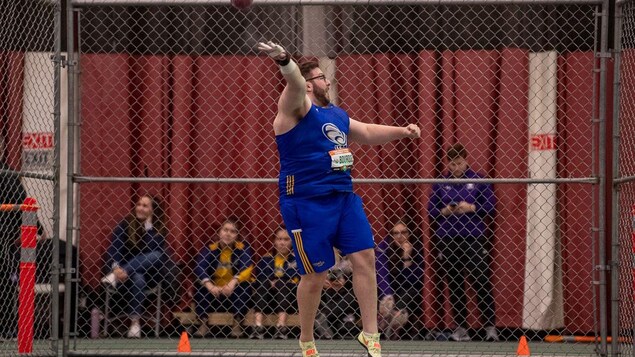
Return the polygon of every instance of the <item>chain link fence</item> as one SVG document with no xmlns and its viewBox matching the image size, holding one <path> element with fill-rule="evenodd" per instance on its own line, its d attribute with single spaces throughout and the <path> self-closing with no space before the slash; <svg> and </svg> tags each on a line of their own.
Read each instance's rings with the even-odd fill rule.
<svg viewBox="0 0 635 357">
<path fill-rule="evenodd" d="M 614 287 L 614 294 L 619 297 L 619 318 L 614 321 L 612 327 L 613 331 L 618 330 L 619 334 L 612 335 L 619 338 L 613 343 L 624 355 L 632 355 L 635 351 L 633 347 L 633 339 L 635 331 L 635 302 L 634 298 L 635 280 L 635 193 L 633 183 L 635 168 L 631 159 L 634 151 L 634 136 L 633 105 L 630 99 L 633 92 L 633 60 L 635 13 L 635 4 L 631 1 L 622 1 L 617 4 L 617 32 L 616 37 L 619 56 L 618 89 L 616 98 L 619 102 L 619 109 L 614 127 L 615 133 L 619 139 L 614 142 L 614 152 L 615 158 L 613 171 L 617 182 L 615 196 L 617 197 L 613 221 L 615 233 L 613 239 L 618 249 L 613 251 L 617 258 L 617 272 L 614 282 L 619 281 L 619 285 Z"/>
<path fill-rule="evenodd" d="M 183 330 L 206 339 L 194 340 L 199 351 L 269 353 L 277 351 L 278 343 L 219 345 L 219 338 L 297 339 L 298 329 L 293 294 L 298 275 L 275 266 L 277 228 L 282 224 L 275 184 L 279 167 L 271 124 L 284 82 L 275 64 L 254 50 L 259 41 L 272 40 L 281 44 L 298 60 L 318 60 L 330 84 L 331 98 L 358 121 L 401 126 L 416 122 L 422 129 L 422 139 L 396 141 L 377 148 L 354 145 L 356 192 L 362 195 L 377 244 L 381 330 L 389 341 L 426 341 L 426 352 L 448 351 L 446 341 L 498 340 L 489 345 L 455 344 L 451 348 L 460 353 L 505 354 L 514 351 L 521 335 L 540 342 L 547 336 L 596 335 L 599 315 L 594 288 L 598 243 L 592 230 L 597 226 L 596 156 L 598 76 L 599 8 L 592 4 L 391 5 L 255 6 L 243 11 L 224 5 L 188 6 L 78 6 L 81 115 L 79 214 L 82 288 L 91 311 L 93 347 L 108 353 L 117 337 L 169 337 L 171 349 Z M 315 326 L 322 354 L 353 350 L 354 346 L 336 341 L 354 338 L 360 329 L 358 310 L 351 292 L 350 270 L 344 258 L 329 274 Z M 457 182 L 449 173 L 448 147 L 461 143 L 466 151 L 450 157 L 464 166 Z M 240 283 L 228 296 L 213 297 L 210 286 L 222 288 L 231 276 L 241 274 Z M 152 230 L 142 230 L 146 207 L 162 208 L 164 215 L 154 215 Z M 476 213 L 446 213 L 463 202 L 476 205 Z M 129 261 L 141 251 L 149 269 L 137 271 Z M 570 345 L 548 345 L 552 354 L 571 354 Z M 125 340 L 121 344 L 128 350 L 148 349 L 147 345 Z"/>
<path fill-rule="evenodd" d="M 224 2 L 182 5 L 160 1 L 125 3 L 74 0 L 67 44 L 59 39 L 55 17 L 66 12 L 56 1 L 29 1 L 6 5 L 1 20 L 2 101 L 3 181 L 19 176 L 28 193 L 40 201 L 38 260 L 47 262 L 41 282 L 55 288 L 57 262 L 78 262 L 78 271 L 60 271 L 73 288 L 63 293 L 36 295 L 35 352 L 74 355 L 171 354 L 186 331 L 194 354 L 231 355 L 298 354 L 299 323 L 294 293 L 299 279 L 293 256 L 287 254 L 292 237 L 281 227 L 277 183 L 279 163 L 272 123 L 285 82 L 275 63 L 255 50 L 257 42 L 271 40 L 283 45 L 297 61 L 318 60 L 333 101 L 361 122 L 403 126 L 415 122 L 422 130 L 421 139 L 395 141 L 382 146 L 353 145 L 355 192 L 362 197 L 376 243 L 380 326 L 387 355 L 455 354 L 514 355 L 524 335 L 534 355 L 606 355 L 606 345 L 594 343 L 602 333 L 611 335 L 625 354 L 632 350 L 632 217 L 629 127 L 629 49 L 632 2 L 621 2 L 622 46 L 620 72 L 620 179 L 619 223 L 620 313 L 607 318 L 604 217 L 606 201 L 601 181 L 607 148 L 600 98 L 607 95 L 607 81 L 601 81 L 607 52 L 601 45 L 601 26 L 609 15 L 599 1 L 463 2 L 381 2 L 304 4 L 286 1 L 258 2 L 241 11 Z M 361 329 L 359 309 L 352 293 L 351 267 L 345 256 L 328 273 L 314 332 L 323 356 L 361 353 L 354 339 Z M 72 168 L 76 189 L 55 197 L 57 147 Z M 10 268 L 11 284 L 1 284 L 0 320 L 17 310 L 15 270 Z M 56 237 L 55 216 L 69 207 L 68 229 L 77 236 L 69 249 Z M 60 72 L 57 46 L 68 46 L 71 94 L 65 95 L 65 71 Z M 19 254 L 18 247 L 3 235 L 2 254 Z M 68 102 L 70 123 L 68 135 L 58 129 Z M 8 336 L 0 351 L 14 354 L 17 342 Z M 74 143 L 68 155 L 57 138 L 60 134 Z M 235 288 L 222 289 L 235 275 L 239 282 Z M 58 307 L 67 324 L 57 326 Z M 69 332 L 58 349 L 58 333 Z M 619 328 L 611 334 L 607 322 Z M 554 343 L 574 340 L 588 343 Z"/>
<path fill-rule="evenodd" d="M 59 153 L 58 149 L 59 125 L 59 88 L 54 83 L 59 80 L 59 64 L 56 72 L 52 57 L 59 43 L 59 10 L 59 3 L 52 1 L 3 2 L 0 13 L 0 131 L 0 247 L 0 355 L 12 354 L 18 351 L 44 355 L 56 353 L 59 328 L 57 310 L 59 287 L 53 285 L 51 270 L 53 249 L 59 245 L 53 237 L 58 237 L 56 219 L 58 211 L 54 200 L 58 185 Z M 37 214 L 37 242 L 27 233 L 20 233 L 24 218 L 29 221 L 27 213 L 19 209 L 28 197 L 36 199 L 38 207 Z"/>
</svg>

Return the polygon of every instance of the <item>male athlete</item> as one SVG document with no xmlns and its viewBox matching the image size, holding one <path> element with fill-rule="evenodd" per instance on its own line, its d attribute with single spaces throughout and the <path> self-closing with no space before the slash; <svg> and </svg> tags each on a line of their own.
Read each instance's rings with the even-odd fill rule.
<svg viewBox="0 0 635 357">
<path fill-rule="evenodd" d="M 279 177 L 280 207 L 284 222 L 291 236 L 301 278 L 297 291 L 297 298 L 301 325 L 300 346 L 304 357 L 319 357 L 313 337 L 314 322 L 327 272 L 335 263 L 334 248 L 348 256 L 353 268 L 353 289 L 360 306 L 363 330 L 357 337 L 358 342 L 367 350 L 369 357 L 381 357 L 380 336 L 377 325 L 377 286 L 375 268 L 374 242 L 370 225 L 363 209 L 360 197 L 353 193 L 351 171 L 354 162 L 353 155 L 349 148 L 349 140 L 362 144 L 377 145 L 403 138 L 419 138 L 421 129 L 414 124 L 403 127 L 369 124 L 351 119 L 344 110 L 330 103 L 329 89 L 330 83 L 316 62 L 307 62 L 298 66 L 281 46 L 270 41 L 258 44 L 258 49 L 276 61 L 287 83 L 278 102 L 278 112 L 273 122 L 281 164 Z"/>
</svg>

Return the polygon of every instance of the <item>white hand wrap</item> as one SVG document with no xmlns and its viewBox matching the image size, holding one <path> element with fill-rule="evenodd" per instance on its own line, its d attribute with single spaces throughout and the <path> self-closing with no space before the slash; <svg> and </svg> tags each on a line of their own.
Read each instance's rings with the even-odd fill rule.
<svg viewBox="0 0 635 357">
<path fill-rule="evenodd" d="M 284 48 L 278 44 L 272 43 L 274 42 L 269 41 L 268 44 L 271 49 L 268 53 L 268 54 L 271 58 L 275 59 L 281 55 L 282 54 L 286 52 Z"/>
<path fill-rule="evenodd" d="M 280 70 L 283 75 L 286 74 L 292 73 L 297 67 L 295 61 L 291 60 L 290 61 L 287 65 L 281 66 L 280 65 Z"/>
<path fill-rule="evenodd" d="M 285 49 L 281 46 L 271 41 L 269 41 L 265 43 L 263 42 L 259 42 L 257 46 L 257 48 L 261 51 L 265 52 L 268 56 L 275 60 L 280 60 L 280 56 L 285 53 L 286 53 Z"/>
<path fill-rule="evenodd" d="M 290 56 L 282 46 L 271 41 L 265 42 L 267 43 L 262 42 L 258 43 L 258 49 L 264 52 L 271 58 L 278 62 L 280 66 L 281 74 L 288 74 L 294 72 L 298 65 L 292 60 Z"/>
</svg>

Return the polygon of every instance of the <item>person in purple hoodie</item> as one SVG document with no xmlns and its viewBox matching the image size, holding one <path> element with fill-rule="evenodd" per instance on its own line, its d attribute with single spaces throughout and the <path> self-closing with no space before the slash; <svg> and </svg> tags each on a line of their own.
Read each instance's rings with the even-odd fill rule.
<svg viewBox="0 0 635 357">
<path fill-rule="evenodd" d="M 467 315 L 465 285 L 466 276 L 471 279 L 478 296 L 478 305 L 488 341 L 498 341 L 498 333 L 495 326 L 495 307 L 490 279 L 491 274 L 489 263 L 490 257 L 487 248 L 488 227 L 487 222 L 492 220 L 495 210 L 496 201 L 491 183 L 464 182 L 433 184 L 428 209 L 431 225 L 435 230 L 436 244 L 441 273 L 447 279 L 454 319 L 457 326 L 450 338 L 456 341 L 467 341 L 471 340 L 467 330 Z M 453 179 L 478 179 L 483 177 L 470 168 L 467 159 L 467 152 L 462 144 L 454 144 L 446 151 L 449 172 L 442 177 Z"/>
<path fill-rule="evenodd" d="M 421 240 L 411 233 L 405 220 L 399 220 L 391 226 L 388 236 L 378 244 L 376 250 L 377 254 L 376 269 L 378 277 L 379 303 L 379 325 L 388 339 L 409 338 L 416 338 L 422 331 L 421 317 L 423 313 L 422 307 L 423 295 L 422 297 L 424 275 L 423 270 L 424 265 L 423 246 Z"/>
</svg>

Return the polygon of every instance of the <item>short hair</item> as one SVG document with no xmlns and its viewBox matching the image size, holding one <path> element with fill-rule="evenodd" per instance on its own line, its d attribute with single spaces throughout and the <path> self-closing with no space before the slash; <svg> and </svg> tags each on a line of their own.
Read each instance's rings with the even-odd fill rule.
<svg viewBox="0 0 635 357">
<path fill-rule="evenodd" d="M 467 151 L 463 145 L 458 143 L 449 147 L 446 153 L 448 160 L 454 160 L 458 158 L 461 158 L 466 159 L 467 157 Z"/>
<path fill-rule="evenodd" d="M 316 61 L 307 61 L 305 62 L 304 62 L 299 65 L 300 71 L 302 76 L 306 79 L 310 72 L 314 69 L 319 67 L 319 63 Z"/>
</svg>

